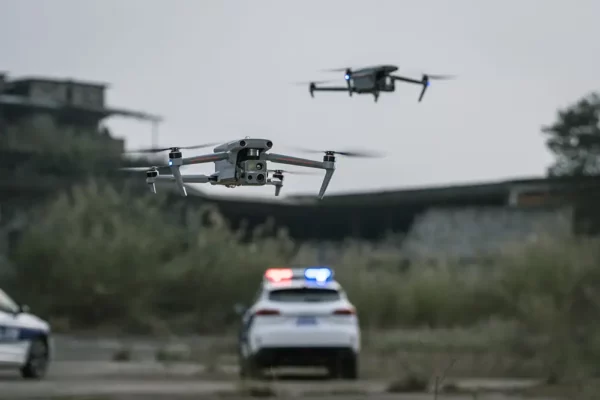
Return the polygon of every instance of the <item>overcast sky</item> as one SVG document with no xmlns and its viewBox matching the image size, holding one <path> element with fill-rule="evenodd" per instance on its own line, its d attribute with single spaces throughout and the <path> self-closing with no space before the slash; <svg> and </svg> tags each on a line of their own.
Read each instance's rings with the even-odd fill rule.
<svg viewBox="0 0 600 400">
<path fill-rule="evenodd" d="M 286 152 L 286 146 L 298 145 L 323 149 L 365 148 L 387 152 L 387 158 L 377 160 L 339 159 L 329 193 L 483 181 L 543 175 L 550 161 L 539 126 L 553 121 L 557 109 L 600 87 L 600 0 L 366 0 L 0 0 L 0 68 L 14 76 L 33 75 L 109 82 L 108 102 L 112 105 L 158 113 L 167 119 L 160 130 L 159 145 L 185 145 L 255 136 L 270 138 L 275 144 L 275 152 Z M 399 84 L 396 93 L 384 93 L 376 104 L 370 95 L 348 97 L 345 93 L 319 93 L 311 100 L 306 86 L 294 86 L 292 82 L 334 78 L 343 84 L 342 74 L 322 73 L 321 69 L 381 63 L 397 64 L 403 72 L 419 77 L 419 72 L 459 75 L 455 81 L 434 82 L 422 103 L 418 103 L 419 86 Z M 142 123 L 115 119 L 109 122 L 116 136 L 125 137 L 129 148 L 151 145 L 150 127 Z M 318 193 L 320 176 L 288 176 L 282 193 Z M 221 194 L 273 196 L 270 188 L 205 188 Z M 188 168 L 195 173 L 210 172 L 212 165 Z"/>
</svg>

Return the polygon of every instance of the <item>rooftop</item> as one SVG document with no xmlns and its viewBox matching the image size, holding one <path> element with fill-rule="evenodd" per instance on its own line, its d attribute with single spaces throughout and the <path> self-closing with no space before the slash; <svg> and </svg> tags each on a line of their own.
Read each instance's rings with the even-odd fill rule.
<svg viewBox="0 0 600 400">
<path fill-rule="evenodd" d="M 12 79 L 8 80 L 7 85 L 27 83 L 46 83 L 69 84 L 73 84 L 89 86 L 99 88 L 108 88 L 110 85 L 107 83 L 101 82 L 87 81 L 77 80 L 70 78 L 54 78 L 35 76 L 25 76 L 16 79 Z"/>
<path fill-rule="evenodd" d="M 351 192 L 347 193 L 326 195 L 321 201 L 326 203 L 331 202 L 337 203 L 342 202 L 367 201 L 386 202 L 408 200 L 417 201 L 437 199 L 445 199 L 463 197 L 495 195 L 508 194 L 510 190 L 515 188 L 536 186 L 540 188 L 552 190 L 565 187 L 600 186 L 600 177 L 579 177 L 575 178 L 567 177 L 554 178 L 536 177 L 488 182 L 482 182 L 454 185 L 445 185 L 376 191 Z M 314 195 L 290 195 L 289 199 L 318 201 Z"/>
</svg>

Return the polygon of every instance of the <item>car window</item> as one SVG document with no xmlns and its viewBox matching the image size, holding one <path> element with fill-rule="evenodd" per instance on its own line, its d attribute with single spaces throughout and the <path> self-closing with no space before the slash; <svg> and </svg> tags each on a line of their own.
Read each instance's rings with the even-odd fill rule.
<svg viewBox="0 0 600 400">
<path fill-rule="evenodd" d="M 0 290 L 0 311 L 2 311 L 12 313 L 17 312 L 19 308 L 17 304 L 1 289 Z"/>
<path fill-rule="evenodd" d="M 286 302 L 291 303 L 298 302 L 302 303 L 311 302 L 331 302 L 340 300 L 340 294 L 336 289 L 314 288 L 293 288 L 289 289 L 279 289 L 270 291 L 269 296 L 269 300 L 275 302 Z"/>
</svg>

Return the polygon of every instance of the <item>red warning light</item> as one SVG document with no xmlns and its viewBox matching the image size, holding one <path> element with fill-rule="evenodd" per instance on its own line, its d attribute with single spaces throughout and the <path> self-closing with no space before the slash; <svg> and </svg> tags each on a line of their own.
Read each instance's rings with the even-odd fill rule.
<svg viewBox="0 0 600 400">
<path fill-rule="evenodd" d="M 288 268 L 269 268 L 265 273 L 265 278 L 271 282 L 279 282 L 291 280 L 293 277 L 293 273 L 292 269 Z"/>
</svg>

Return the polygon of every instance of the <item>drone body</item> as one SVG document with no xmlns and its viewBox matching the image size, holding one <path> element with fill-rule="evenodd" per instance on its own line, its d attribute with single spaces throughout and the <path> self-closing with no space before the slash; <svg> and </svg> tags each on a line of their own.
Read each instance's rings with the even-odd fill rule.
<svg viewBox="0 0 600 400">
<path fill-rule="evenodd" d="M 315 91 L 348 92 L 349 96 L 355 94 L 370 94 L 374 96 L 374 100 L 376 103 L 381 92 L 395 92 L 395 82 L 398 81 L 421 85 L 422 89 L 419 98 L 419 102 L 422 100 L 431 80 L 436 79 L 449 79 L 452 77 L 446 76 L 423 74 L 421 80 L 395 75 L 392 74 L 397 71 L 399 67 L 392 65 L 378 65 L 353 70 L 349 68 L 337 69 L 331 71 L 343 71 L 346 83 L 346 87 L 318 86 L 316 82 L 310 82 L 309 87 L 309 92 L 312 98 Z"/>
<path fill-rule="evenodd" d="M 144 152 L 155 153 L 169 150 L 169 158 L 168 167 L 171 171 L 171 175 L 160 175 L 157 167 L 143 168 L 146 172 L 146 181 L 152 192 L 156 193 L 155 181 L 164 181 L 175 182 L 183 196 L 187 196 L 184 183 L 209 183 L 213 185 L 221 185 L 231 188 L 242 186 L 259 186 L 270 185 L 275 186 L 275 196 L 279 195 L 283 184 L 284 170 L 268 170 L 269 163 L 283 164 L 324 170 L 325 174 L 318 195 L 319 199 L 323 198 L 335 170 L 336 154 L 351 156 L 369 156 L 351 152 L 345 152 L 325 151 L 322 161 L 300 158 L 281 154 L 269 153 L 274 144 L 270 139 L 248 138 L 232 141 L 215 146 L 212 153 L 193 157 L 184 158 L 181 150 L 208 147 L 216 144 L 208 144 L 198 146 L 140 150 L 135 152 Z M 180 168 L 187 165 L 201 164 L 214 162 L 215 172 L 209 175 L 182 175 Z M 127 170 L 138 170 L 141 168 L 123 168 Z"/>
</svg>

